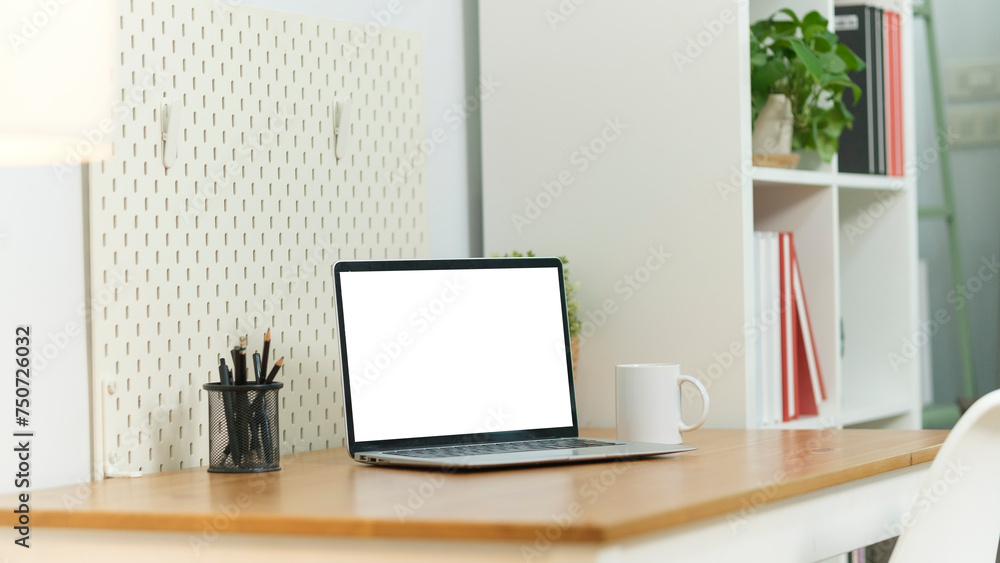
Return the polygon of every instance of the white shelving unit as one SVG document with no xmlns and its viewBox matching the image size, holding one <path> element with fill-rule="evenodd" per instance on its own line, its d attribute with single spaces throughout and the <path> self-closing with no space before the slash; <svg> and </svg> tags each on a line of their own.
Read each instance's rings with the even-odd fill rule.
<svg viewBox="0 0 1000 563">
<path fill-rule="evenodd" d="M 804 0 L 769 1 L 643 2 L 588 3 L 554 19 L 546 6 L 527 0 L 482 0 L 480 10 L 481 70 L 503 84 L 483 105 L 484 239 L 487 253 L 517 249 L 568 256 L 571 276 L 577 281 L 585 332 L 577 376 L 579 417 L 583 425 L 614 425 L 614 367 L 617 363 L 671 361 L 704 381 L 712 398 L 711 427 L 754 427 L 753 404 L 758 379 L 747 324 L 752 318 L 753 230 L 793 230 L 829 398 L 818 417 L 802 418 L 784 427 L 856 426 L 914 428 L 920 425 L 919 354 L 910 354 L 906 344 L 918 334 L 915 176 L 895 178 L 837 173 L 835 164 L 818 171 L 753 168 L 751 162 L 748 33 L 749 24 L 787 5 L 802 14 L 816 8 L 832 20 L 833 2 Z M 893 7 L 902 14 L 906 171 L 915 170 L 911 18 L 905 4 Z"/>
</svg>

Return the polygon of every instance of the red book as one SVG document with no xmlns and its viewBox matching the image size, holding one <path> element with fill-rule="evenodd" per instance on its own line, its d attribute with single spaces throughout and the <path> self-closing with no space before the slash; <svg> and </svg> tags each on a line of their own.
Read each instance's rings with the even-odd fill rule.
<svg viewBox="0 0 1000 563">
<path fill-rule="evenodd" d="M 893 43 L 892 39 L 893 33 L 888 11 L 883 11 L 882 20 L 882 31 L 883 43 L 882 60 L 884 92 L 885 145 L 886 168 L 885 173 L 890 176 L 895 175 L 895 117 L 894 110 L 895 96 L 894 91 L 895 85 L 893 67 L 894 55 L 892 54 L 893 48 Z"/>
<path fill-rule="evenodd" d="M 894 136 L 895 142 L 893 147 L 896 165 L 895 176 L 904 176 L 904 161 L 905 155 L 904 150 L 903 117 L 902 65 L 901 54 L 902 46 L 900 24 L 900 14 L 895 12 L 889 12 L 889 22 L 892 38 L 891 48 L 894 89 L 893 111 L 894 127 Z"/>
<path fill-rule="evenodd" d="M 800 413 L 818 415 L 818 405 L 826 399 L 827 395 L 816 350 L 815 339 L 809 314 L 797 257 L 793 247 L 792 252 L 792 280 L 796 312 L 796 322 L 798 330 L 798 337 L 796 342 L 798 377 L 798 404 Z"/>
<path fill-rule="evenodd" d="M 799 418 L 797 405 L 798 399 L 796 369 L 797 364 L 795 343 L 797 339 L 795 317 L 795 304 L 793 286 L 793 237 L 791 232 L 780 232 L 779 237 L 779 274 L 781 358 L 782 392 L 782 418 L 785 422 Z"/>
<path fill-rule="evenodd" d="M 883 58 L 885 93 L 886 147 L 887 167 L 886 173 L 891 176 L 902 176 L 904 171 L 903 160 L 904 156 L 903 147 L 902 82 L 900 14 L 886 10 L 883 14 L 883 33 L 884 41 Z"/>
<path fill-rule="evenodd" d="M 796 355 L 797 363 L 796 370 L 799 375 L 797 390 L 797 396 L 799 412 L 802 415 L 819 415 L 819 407 L 814 390 L 811 379 L 808 375 L 809 371 L 806 353 L 805 341 L 802 337 L 801 324 L 797 315 L 793 321 L 799 329 L 799 338 L 796 339 Z"/>
</svg>

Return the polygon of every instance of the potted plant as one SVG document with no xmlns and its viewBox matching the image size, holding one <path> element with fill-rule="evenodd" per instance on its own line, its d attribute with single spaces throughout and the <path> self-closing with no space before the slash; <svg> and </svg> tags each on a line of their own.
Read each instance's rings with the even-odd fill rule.
<svg viewBox="0 0 1000 563">
<path fill-rule="evenodd" d="M 865 64 L 850 48 L 838 42 L 837 34 L 829 30 L 829 21 L 814 10 L 800 19 L 791 9 L 781 9 L 769 18 L 754 23 L 750 29 L 750 57 L 752 108 L 754 124 L 754 154 L 778 154 L 795 150 L 816 152 L 823 161 L 829 162 L 838 149 L 840 135 L 844 128 L 852 126 L 854 118 L 843 99 L 845 91 L 850 90 L 857 101 L 861 94 L 860 87 L 851 80 L 847 73 L 863 69 Z M 778 147 L 778 139 L 766 134 L 777 131 L 780 136 L 782 125 L 772 120 L 790 120 L 790 134 L 786 128 L 785 136 L 790 139 L 790 147 Z"/>
<path fill-rule="evenodd" d="M 581 322 L 578 317 L 579 305 L 578 301 L 574 297 L 576 288 L 576 284 L 570 282 L 568 270 L 565 266 L 569 262 L 565 256 L 558 257 L 563 264 L 563 279 L 566 297 L 568 322 L 569 326 L 571 345 L 571 354 L 575 374 L 575 369 L 578 364 L 578 359 L 580 344 L 579 332 L 581 328 Z M 533 251 L 529 250 L 525 254 L 515 250 L 508 254 L 504 254 L 500 257 L 536 257 Z M 492 256 L 499 256 L 495 254 Z"/>
</svg>

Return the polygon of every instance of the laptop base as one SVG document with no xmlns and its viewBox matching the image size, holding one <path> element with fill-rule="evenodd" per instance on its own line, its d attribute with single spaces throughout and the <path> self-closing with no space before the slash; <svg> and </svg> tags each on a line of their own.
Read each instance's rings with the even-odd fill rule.
<svg viewBox="0 0 1000 563">
<path fill-rule="evenodd" d="M 437 468 L 447 470 L 475 470 L 599 461 L 626 460 L 697 450 L 695 446 L 672 445 L 638 442 L 621 442 L 593 439 L 597 441 L 605 441 L 609 445 L 567 449 L 509 452 L 503 453 L 427 458 L 408 456 L 385 452 L 358 452 L 352 457 L 359 462 L 374 465 L 420 468 Z"/>
</svg>

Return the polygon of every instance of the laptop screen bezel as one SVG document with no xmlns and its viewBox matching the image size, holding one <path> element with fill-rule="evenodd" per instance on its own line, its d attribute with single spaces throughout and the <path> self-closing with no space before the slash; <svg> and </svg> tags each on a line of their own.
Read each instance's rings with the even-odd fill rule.
<svg viewBox="0 0 1000 563">
<path fill-rule="evenodd" d="M 338 261 L 334 266 L 335 297 L 338 316 L 338 337 L 340 348 L 342 385 L 349 452 L 352 456 L 359 452 L 370 452 L 417 447 L 483 443 L 550 438 L 578 437 L 578 427 L 570 340 L 562 261 L 556 257 L 512 258 L 413 259 L 387 260 L 356 260 Z M 345 272 L 369 272 L 415 270 L 446 270 L 514 268 L 553 268 L 557 268 L 562 312 L 563 335 L 565 346 L 570 408 L 573 425 L 560 427 L 411 438 L 359 442 L 355 440 L 350 382 L 350 367 L 347 361 L 347 337 L 343 312 L 341 274 Z"/>
</svg>

